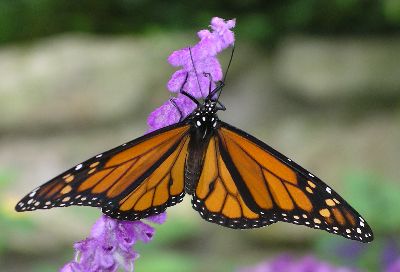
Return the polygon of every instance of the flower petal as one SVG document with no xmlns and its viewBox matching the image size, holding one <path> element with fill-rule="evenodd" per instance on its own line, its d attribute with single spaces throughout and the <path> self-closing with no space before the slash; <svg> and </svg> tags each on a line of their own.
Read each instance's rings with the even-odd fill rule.
<svg viewBox="0 0 400 272">
<path fill-rule="evenodd" d="M 74 270 L 73 267 L 73 263 L 75 262 L 71 262 L 66 264 L 60 269 L 60 272 L 75 272 L 78 270 Z"/>
<path fill-rule="evenodd" d="M 149 128 L 149 132 L 159 129 L 166 126 L 171 125 L 179 121 L 180 116 L 178 111 L 173 104 L 169 101 L 168 101 L 163 104 L 163 105 L 152 112 L 149 116 L 147 121 Z"/>
<path fill-rule="evenodd" d="M 167 84 L 167 88 L 172 92 L 178 92 L 183 86 L 184 81 L 188 72 L 182 69 L 177 71 L 172 75 L 172 76 L 170 80 L 169 80 Z"/>
<path fill-rule="evenodd" d="M 153 223 L 159 224 L 163 224 L 166 220 L 167 216 L 166 212 L 160 214 L 147 217 L 146 220 L 147 220 Z"/>
<path fill-rule="evenodd" d="M 173 66 L 181 66 L 189 61 L 190 59 L 189 49 L 187 48 L 182 48 L 184 49 L 177 50 L 172 53 L 168 58 L 168 62 Z"/>
<path fill-rule="evenodd" d="M 154 229 L 154 228 L 140 221 L 136 221 L 134 225 L 135 234 L 138 239 L 145 243 L 149 242 L 153 238 L 155 230 Z"/>
</svg>

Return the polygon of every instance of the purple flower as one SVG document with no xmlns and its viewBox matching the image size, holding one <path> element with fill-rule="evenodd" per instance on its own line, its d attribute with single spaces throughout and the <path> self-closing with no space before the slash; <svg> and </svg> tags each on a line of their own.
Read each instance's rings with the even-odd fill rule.
<svg viewBox="0 0 400 272">
<path fill-rule="evenodd" d="M 134 265 L 134 261 L 140 256 L 133 250 L 132 246 L 139 240 L 145 243 L 149 242 L 152 238 L 154 234 L 154 228 L 147 224 L 140 221 L 122 221 L 111 219 L 110 217 L 103 215 L 98 220 L 93 226 L 89 237 L 84 240 L 75 243 L 74 247 L 76 251 L 75 260 L 65 265 L 60 272 L 89 272 L 104 271 L 106 272 L 117 271 L 118 267 L 122 267 L 126 271 L 133 271 Z M 155 216 L 149 217 L 145 220 L 155 223 L 161 224 L 165 221 L 166 217 L 165 213 Z"/>
<path fill-rule="evenodd" d="M 306 256 L 296 260 L 293 256 L 287 255 L 281 255 L 274 259 L 266 261 L 255 266 L 240 269 L 239 272 L 353 272 L 358 271 L 352 268 L 342 267 L 336 267 L 326 262 L 317 259 L 313 256 Z"/>
<path fill-rule="evenodd" d="M 382 270 L 386 271 L 387 272 L 399 272 L 400 270 L 400 248 L 397 240 L 396 237 L 387 237 L 384 246 L 381 256 L 381 260 L 382 264 L 381 263 Z"/>
<path fill-rule="evenodd" d="M 367 248 L 367 244 L 361 243 L 354 241 L 344 241 L 344 242 L 338 245 L 335 249 L 334 251 L 338 257 L 347 261 L 351 262 L 357 260 L 364 253 Z"/>
<path fill-rule="evenodd" d="M 388 272 L 399 272 L 400 270 L 400 256 L 396 261 L 392 262 L 391 265 L 388 266 L 385 271 Z"/>
<path fill-rule="evenodd" d="M 226 21 L 215 16 L 211 21 L 211 31 L 207 30 L 202 30 L 197 33 L 200 40 L 197 44 L 191 47 L 187 47 L 173 52 L 168 58 L 168 62 L 173 66 L 181 68 L 172 75 L 167 85 L 168 90 L 174 93 L 179 92 L 181 88 L 192 95 L 197 98 L 205 98 L 208 94 L 209 88 L 211 82 L 211 89 L 215 88 L 215 82 L 221 80 L 223 75 L 221 66 L 216 55 L 228 47 L 234 45 L 234 34 L 231 30 L 235 25 L 235 20 L 230 20 Z M 181 119 L 179 112 L 171 102 L 168 101 L 151 113 L 148 119 L 149 130 L 152 131 L 177 122 Z M 181 111 L 183 118 L 192 112 L 196 106 L 192 101 L 182 94 L 178 94 L 174 101 Z M 186 76 L 188 81 L 185 82 Z"/>
<path fill-rule="evenodd" d="M 140 256 L 133 249 L 133 245 L 139 240 L 146 243 L 150 241 L 154 234 L 154 229 L 149 225 L 140 221 L 123 221 L 115 220 L 103 215 L 93 226 L 89 237 L 75 244 L 76 256 L 74 261 L 67 263 L 60 272 L 93 272 L 102 271 L 106 272 L 117 271 L 120 266 L 126 271 L 134 271 L 134 261 Z M 168 89 L 172 92 L 177 92 L 183 87 L 187 92 L 198 98 L 207 96 L 210 82 L 213 89 L 215 85 L 214 81 L 222 80 L 222 69 L 215 55 L 234 43 L 234 34 L 230 29 L 236 25 L 234 20 L 225 21 L 216 17 L 211 20 L 211 30 L 202 30 L 198 32 L 199 42 L 191 50 L 193 61 L 190 56 L 190 50 L 186 48 L 173 52 L 168 59 L 169 63 L 174 66 L 182 66 L 182 68 L 174 73 L 168 83 Z M 174 100 L 174 104 L 168 101 L 152 112 L 148 118 L 149 132 L 178 122 L 193 111 L 196 106 L 194 102 L 180 94 Z M 166 213 L 146 218 L 150 222 L 161 224 L 166 220 Z M 182 86 L 186 77 L 187 75 L 187 83 Z M 200 90 L 198 86 L 197 77 L 200 83 Z"/>
</svg>

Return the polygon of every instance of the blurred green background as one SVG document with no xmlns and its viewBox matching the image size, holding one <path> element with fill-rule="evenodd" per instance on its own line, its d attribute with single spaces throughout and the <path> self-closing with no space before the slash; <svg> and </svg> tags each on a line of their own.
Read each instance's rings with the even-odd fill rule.
<svg viewBox="0 0 400 272">
<path fill-rule="evenodd" d="M 367 219 L 375 233 L 376 241 L 364 246 L 326 233 L 281 223 L 257 230 L 233 231 L 206 222 L 191 208 L 188 196 L 182 204 L 169 209 L 167 222 L 158 227 L 154 241 L 147 245 L 138 244 L 136 248 L 142 256 L 136 263 L 136 271 L 232 271 L 284 253 L 302 256 L 311 254 L 336 265 L 357 267 L 364 271 L 383 271 L 388 254 L 399 255 L 400 214 L 398 210 L 400 199 L 399 170 L 400 150 L 400 2 L 396 0 L 374 1 L 370 0 L 226 1 L 170 1 L 122 0 L 108 1 L 0 0 L 0 271 L 55 271 L 73 257 L 73 242 L 85 238 L 100 212 L 92 208 L 68 208 L 17 214 L 12 208 L 25 193 L 64 170 L 93 155 L 139 136 L 146 131 L 146 116 L 169 97 L 165 85 L 174 70 L 166 61 L 167 56 L 174 50 L 196 43 L 196 31 L 206 28 L 213 16 L 237 19 L 236 36 L 236 52 L 222 100 L 229 109 L 220 116 L 225 120 L 251 133 L 287 155 L 331 185 Z M 230 56 L 228 51 L 220 56 L 224 65 Z"/>
</svg>

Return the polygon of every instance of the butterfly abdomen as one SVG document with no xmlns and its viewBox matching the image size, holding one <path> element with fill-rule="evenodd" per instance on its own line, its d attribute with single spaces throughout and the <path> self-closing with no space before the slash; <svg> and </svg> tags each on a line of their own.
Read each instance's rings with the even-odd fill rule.
<svg viewBox="0 0 400 272">
<path fill-rule="evenodd" d="M 206 126 L 193 126 L 191 131 L 191 135 L 188 150 L 188 154 L 186 158 L 185 171 L 185 192 L 188 194 L 193 194 L 199 180 L 201 174 L 204 161 L 205 152 L 208 144 L 210 140 L 212 134 L 210 128 Z"/>
<path fill-rule="evenodd" d="M 189 194 L 193 194 L 197 183 L 200 177 L 203 161 L 204 153 L 204 149 L 202 145 L 197 145 L 192 137 L 189 143 L 189 151 L 186 159 L 185 170 L 185 192 Z"/>
<path fill-rule="evenodd" d="M 192 194 L 194 193 L 195 185 L 197 182 L 200 176 L 200 172 L 198 171 L 199 167 L 196 165 L 200 165 L 199 164 L 193 161 L 188 160 L 186 165 L 185 172 L 185 192 L 188 194 Z"/>
</svg>

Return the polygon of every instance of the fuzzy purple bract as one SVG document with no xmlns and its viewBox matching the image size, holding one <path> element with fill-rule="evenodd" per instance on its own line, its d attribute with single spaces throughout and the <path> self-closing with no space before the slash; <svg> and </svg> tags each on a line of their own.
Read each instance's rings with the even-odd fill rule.
<svg viewBox="0 0 400 272">
<path fill-rule="evenodd" d="M 153 238 L 154 228 L 141 221 L 121 221 L 102 215 L 93 226 L 89 237 L 74 244 L 76 255 L 75 260 L 68 263 L 62 268 L 60 272 L 95 272 L 99 271 L 108 272 L 116 271 L 120 268 L 129 271 L 134 271 L 134 262 L 140 255 L 133 250 L 133 246 L 137 241 L 148 242 Z M 191 48 L 192 60 L 189 51 L 189 47 L 175 51 L 168 57 L 168 62 L 173 66 L 182 68 L 173 74 L 167 85 L 168 89 L 175 94 L 182 88 L 196 98 L 203 98 L 207 96 L 210 82 L 212 88 L 216 87 L 214 81 L 222 80 L 222 69 L 216 55 L 234 43 L 234 34 L 231 30 L 235 25 L 235 20 L 226 21 L 220 18 L 214 17 L 211 21 L 210 30 L 202 30 L 198 32 L 199 42 Z M 148 118 L 149 132 L 153 131 L 180 121 L 180 115 L 178 110 L 169 100 L 152 112 Z M 196 107 L 195 103 L 185 96 L 178 94 L 174 101 L 184 117 L 191 113 Z M 166 220 L 166 213 L 146 218 L 149 222 L 161 224 Z M 186 75 L 188 74 L 187 83 L 183 86 Z M 209 74 L 210 78 L 204 74 Z M 196 77 L 195 70 L 198 72 Z"/>
<path fill-rule="evenodd" d="M 337 267 L 318 259 L 313 256 L 307 256 L 297 259 L 290 255 L 280 255 L 274 259 L 263 262 L 255 266 L 239 269 L 238 272 L 357 272 L 358 270 L 352 268 L 344 267 Z"/>
<path fill-rule="evenodd" d="M 65 265 L 61 271 L 63 272 L 72 271 L 83 271 L 88 272 L 103 271 L 107 272 L 116 271 L 120 265 L 126 271 L 133 271 L 134 265 L 134 261 L 140 256 L 131 248 L 137 241 L 141 241 L 145 243 L 149 242 L 152 238 L 154 234 L 154 228 L 147 224 L 141 221 L 123 221 L 115 220 L 107 216 L 102 215 L 93 226 L 89 237 L 84 240 L 75 243 L 74 247 L 76 251 L 76 255 L 75 260 Z M 161 224 L 166 220 L 166 214 L 164 213 L 159 215 L 146 218 L 149 222 Z"/>
</svg>

